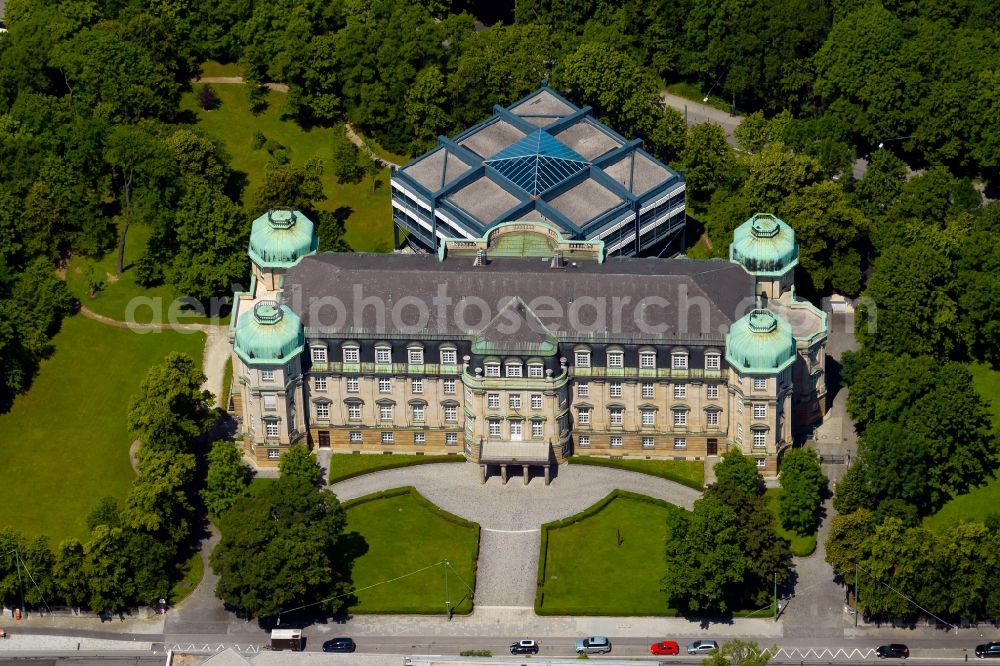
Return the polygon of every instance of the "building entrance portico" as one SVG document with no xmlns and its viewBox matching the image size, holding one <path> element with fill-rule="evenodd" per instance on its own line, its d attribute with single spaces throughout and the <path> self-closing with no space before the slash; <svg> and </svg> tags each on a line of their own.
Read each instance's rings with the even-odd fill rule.
<svg viewBox="0 0 1000 666">
<path fill-rule="evenodd" d="M 551 446 L 548 442 L 520 441 L 520 426 L 517 430 L 517 440 L 514 439 L 514 423 L 522 424 L 520 421 L 511 421 L 512 441 L 481 441 L 479 460 L 481 471 L 481 483 L 485 484 L 489 476 L 491 466 L 498 466 L 502 482 L 506 484 L 510 467 L 520 467 L 525 486 L 529 481 L 531 467 L 542 467 L 546 486 L 551 482 L 551 467 L 552 463 Z"/>
</svg>

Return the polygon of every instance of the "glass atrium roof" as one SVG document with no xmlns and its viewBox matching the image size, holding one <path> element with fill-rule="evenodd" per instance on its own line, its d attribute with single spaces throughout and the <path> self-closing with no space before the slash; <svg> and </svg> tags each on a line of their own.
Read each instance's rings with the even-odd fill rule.
<svg viewBox="0 0 1000 666">
<path fill-rule="evenodd" d="M 536 196 L 571 177 L 590 168 L 590 162 L 543 130 L 538 130 L 511 145 L 484 162 L 532 195 Z"/>
</svg>

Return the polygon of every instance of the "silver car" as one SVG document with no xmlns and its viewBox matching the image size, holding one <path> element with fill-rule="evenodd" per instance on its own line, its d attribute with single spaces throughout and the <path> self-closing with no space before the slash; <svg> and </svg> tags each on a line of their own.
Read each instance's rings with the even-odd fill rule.
<svg viewBox="0 0 1000 666">
<path fill-rule="evenodd" d="M 696 640 L 686 646 L 686 650 L 689 655 L 711 654 L 718 651 L 718 644 L 713 640 Z"/>
<path fill-rule="evenodd" d="M 608 638 L 601 636 L 592 636 L 587 638 L 576 640 L 576 654 L 602 654 L 609 653 L 612 648 L 611 644 Z"/>
</svg>

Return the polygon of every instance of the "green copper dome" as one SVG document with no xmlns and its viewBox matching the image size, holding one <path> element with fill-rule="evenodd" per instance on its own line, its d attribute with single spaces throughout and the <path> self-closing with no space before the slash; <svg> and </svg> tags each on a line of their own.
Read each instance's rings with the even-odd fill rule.
<svg viewBox="0 0 1000 666">
<path fill-rule="evenodd" d="M 795 342 L 789 324 L 767 309 L 755 309 L 732 325 L 726 339 L 726 361 L 742 373 L 773 374 L 782 371 L 795 360 Z"/>
<path fill-rule="evenodd" d="M 794 232 L 790 226 L 773 215 L 764 213 L 758 213 L 734 230 L 734 237 L 730 249 L 730 260 L 743 266 L 746 271 L 753 275 L 782 275 L 797 264 L 798 256 Z"/>
<path fill-rule="evenodd" d="M 299 211 L 274 209 L 257 218 L 252 225 L 248 254 L 257 265 L 263 268 L 287 268 L 296 264 L 302 257 L 317 253 L 318 239 L 314 232 L 314 223 Z"/>
<path fill-rule="evenodd" d="M 248 364 L 260 364 L 273 365 L 286 363 L 304 349 L 304 335 L 300 320 L 287 306 L 280 305 L 275 301 L 260 301 L 254 305 L 252 313 L 246 313 L 240 318 L 236 328 L 234 347 L 237 354 Z"/>
</svg>

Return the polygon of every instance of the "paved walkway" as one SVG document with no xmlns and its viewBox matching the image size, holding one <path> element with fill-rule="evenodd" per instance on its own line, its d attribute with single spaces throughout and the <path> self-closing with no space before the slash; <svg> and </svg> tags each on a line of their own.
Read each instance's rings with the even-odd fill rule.
<svg viewBox="0 0 1000 666">
<path fill-rule="evenodd" d="M 650 496 L 690 509 L 701 492 L 658 477 L 619 469 L 582 465 L 560 465 L 550 486 L 546 486 L 541 478 L 535 476 L 526 487 L 516 475 L 504 486 L 498 477 L 491 477 L 485 486 L 480 483 L 480 470 L 477 464 L 438 463 L 375 472 L 333 484 L 331 488 L 341 500 L 352 499 L 390 488 L 413 485 L 425 498 L 445 510 L 480 524 L 484 529 L 516 531 L 538 529 L 542 524 L 573 515 L 592 505 L 617 488 Z"/>
<path fill-rule="evenodd" d="M 728 113 L 702 103 L 684 98 L 667 92 L 662 92 L 662 99 L 666 105 L 684 114 L 688 125 L 693 125 L 705 122 L 712 122 L 719 125 L 725 130 L 728 142 L 735 147 L 734 129 L 744 120 L 742 116 L 733 116 Z"/>
<path fill-rule="evenodd" d="M 221 76 L 211 76 L 191 80 L 191 83 L 200 84 L 244 84 L 245 82 L 242 76 L 225 77 Z M 268 82 L 263 84 L 267 88 L 274 91 L 288 93 L 289 89 L 288 85 L 283 83 Z"/>
</svg>

